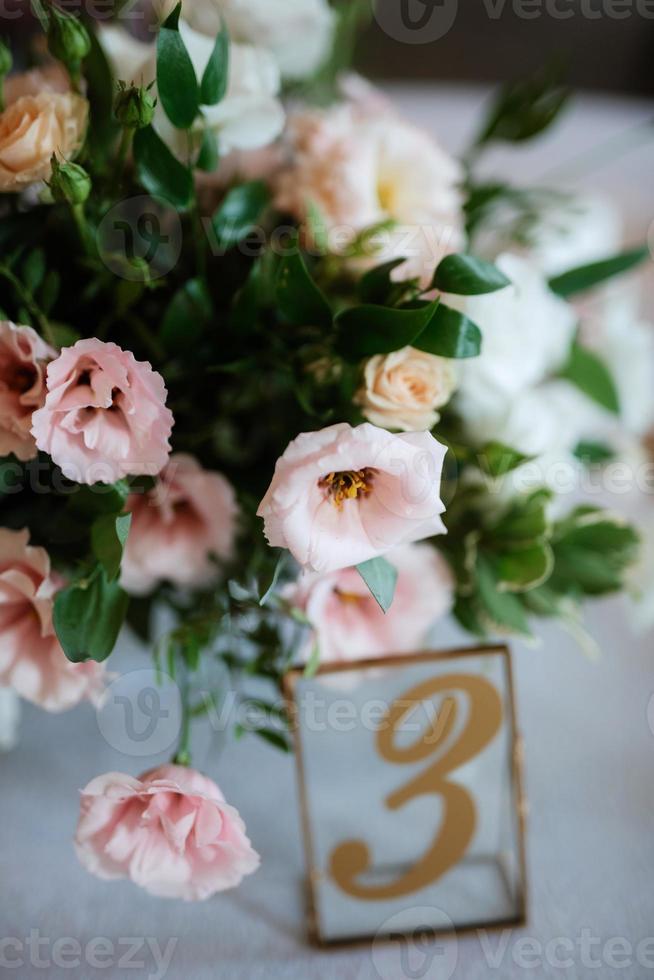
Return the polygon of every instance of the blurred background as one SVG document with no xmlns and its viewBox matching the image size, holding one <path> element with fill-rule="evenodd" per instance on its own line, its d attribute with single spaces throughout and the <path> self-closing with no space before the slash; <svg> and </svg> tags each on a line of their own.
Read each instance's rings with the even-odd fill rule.
<svg viewBox="0 0 654 980">
<path fill-rule="evenodd" d="M 377 0 L 376 15 L 357 47 L 357 66 L 362 72 L 377 79 L 399 79 L 496 82 L 522 76 L 555 57 L 564 58 L 567 79 L 574 87 L 645 94 L 654 94 L 654 0 Z"/>
</svg>

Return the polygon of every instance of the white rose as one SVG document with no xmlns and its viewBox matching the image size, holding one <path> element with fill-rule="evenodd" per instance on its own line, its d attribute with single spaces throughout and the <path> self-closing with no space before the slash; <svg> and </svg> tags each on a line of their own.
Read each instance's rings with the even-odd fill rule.
<svg viewBox="0 0 654 980">
<path fill-rule="evenodd" d="M 623 228 L 619 210 L 606 198 L 582 195 L 578 197 L 565 197 L 544 203 L 541 211 L 526 228 L 522 212 L 510 204 L 504 203 L 493 210 L 487 221 L 474 235 L 473 250 L 476 254 L 492 259 L 506 250 L 515 251 L 521 242 L 520 251 L 548 276 L 554 276 L 573 268 L 604 258 L 621 250 Z"/>
<path fill-rule="evenodd" d="M 429 134 L 409 124 L 391 112 L 369 105 L 344 103 L 325 110 L 310 110 L 296 114 L 290 121 L 291 165 L 277 177 L 276 206 L 305 221 L 309 202 L 318 207 L 332 251 L 346 253 L 359 232 L 387 222 L 394 226 L 378 233 L 364 259 L 351 259 L 356 269 L 403 257 L 409 260 L 393 271 L 395 280 L 417 277 L 427 287 L 434 269 L 443 256 L 462 247 L 464 241 L 460 184 L 464 176 L 458 163 L 437 144 Z"/>
<path fill-rule="evenodd" d="M 540 272 L 524 259 L 509 253 L 499 257 L 496 264 L 511 281 L 511 285 L 492 294 L 471 297 L 458 303 L 482 331 L 482 351 L 480 356 L 461 363 L 458 409 L 465 421 L 476 422 L 481 410 L 493 416 L 502 411 L 517 394 L 541 382 L 562 367 L 567 359 L 576 328 L 577 315 L 570 305 L 552 293 Z"/>
<path fill-rule="evenodd" d="M 355 399 L 367 420 L 381 427 L 406 431 L 430 430 L 440 418 L 437 410 L 448 402 L 456 386 L 456 373 L 451 361 L 409 347 L 384 355 L 376 355 L 367 361 L 364 372 L 364 383 Z"/>
<path fill-rule="evenodd" d="M 224 99 L 216 105 L 203 107 L 192 128 L 199 135 L 207 127 L 217 138 L 221 153 L 237 150 L 249 150 L 270 144 L 283 130 L 285 115 L 281 103 L 277 97 L 280 87 L 279 69 L 269 52 L 233 42 L 230 47 L 228 88 Z M 101 31 L 101 38 L 116 77 L 125 81 L 147 84 L 156 79 L 156 46 L 136 41 L 119 28 L 108 26 Z M 214 38 L 196 31 L 180 20 L 179 29 L 197 76 L 201 78 L 214 46 Z M 166 117 L 160 101 L 155 114 L 155 129 L 180 159 L 186 160 L 188 153 L 187 133 L 175 128 Z"/>
</svg>

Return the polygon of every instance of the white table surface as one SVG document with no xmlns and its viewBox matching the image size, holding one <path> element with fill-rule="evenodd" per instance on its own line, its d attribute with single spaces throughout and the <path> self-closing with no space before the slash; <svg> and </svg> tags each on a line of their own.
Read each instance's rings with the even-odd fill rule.
<svg viewBox="0 0 654 980">
<path fill-rule="evenodd" d="M 196 905 L 153 899 L 127 882 L 104 883 L 88 875 L 77 863 L 71 844 L 78 812 L 78 789 L 96 774 L 117 769 L 137 774 L 152 762 L 123 755 L 101 736 L 94 710 L 86 705 L 58 717 L 25 708 L 19 747 L 0 758 L 0 939 L 18 940 L 5 950 L 6 958 L 22 958 L 22 966 L 0 973 L 24 977 L 160 977 L 148 941 L 163 950 L 173 938 L 167 978 L 197 980 L 404 980 L 397 947 L 317 952 L 306 943 L 302 856 L 293 761 L 252 737 L 228 746 L 208 769 L 245 818 L 251 838 L 262 857 L 262 867 L 237 890 Z M 539 977 L 579 978 L 620 976 L 628 980 L 654 976 L 654 941 L 645 949 L 650 962 L 636 963 L 637 944 L 654 935 L 654 735 L 647 721 L 648 704 L 654 692 L 653 637 L 635 637 L 625 601 L 618 599 L 593 607 L 588 620 L 603 649 L 601 660 L 590 662 L 563 631 L 548 625 L 539 648 L 515 644 L 518 716 L 526 742 L 527 792 L 531 810 L 527 839 L 531 912 L 525 929 L 447 941 L 429 969 L 414 973 L 422 980 Z M 582 99 L 555 133 L 511 159 L 511 175 L 523 182 L 543 178 L 612 135 L 632 128 L 652 116 L 651 103 L 603 98 Z M 632 237 L 644 234 L 654 215 L 654 142 L 597 167 L 576 185 L 609 191 L 624 209 Z M 473 128 L 485 94 L 478 89 L 425 88 L 396 90 L 408 115 L 435 130 L 452 149 L 460 148 Z M 54 943 L 67 937 L 78 940 L 84 952 L 80 966 L 55 965 Z M 108 937 L 115 945 L 103 970 L 84 961 L 87 944 L 95 937 Z M 118 670 L 149 666 L 148 662 L 127 640 L 115 661 Z M 41 967 L 25 943 L 34 929 L 40 942 Z M 506 153 L 493 153 L 493 167 L 509 167 Z M 140 941 L 128 964 L 130 936 Z M 443 629 L 442 643 L 451 646 L 452 634 Z M 564 941 L 546 954 L 547 942 Z M 526 946 L 529 937 L 542 946 Z"/>
</svg>

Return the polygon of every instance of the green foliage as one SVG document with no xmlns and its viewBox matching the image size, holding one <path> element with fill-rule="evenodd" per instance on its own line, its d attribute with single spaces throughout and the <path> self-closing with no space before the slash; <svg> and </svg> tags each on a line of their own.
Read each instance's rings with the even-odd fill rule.
<svg viewBox="0 0 654 980">
<path fill-rule="evenodd" d="M 304 260 L 297 247 L 292 244 L 287 250 L 288 254 L 280 259 L 275 284 L 275 298 L 278 308 L 289 323 L 298 326 L 314 325 L 328 328 L 332 321 L 332 312 L 325 296 L 310 276 Z"/>
<path fill-rule="evenodd" d="M 115 580 L 119 575 L 123 552 L 131 523 L 131 513 L 116 516 L 112 514 L 98 516 L 91 527 L 91 542 L 94 555 L 103 568 L 109 582 Z"/>
<path fill-rule="evenodd" d="M 433 276 L 432 287 L 446 293 L 461 295 L 474 295 L 491 293 L 510 285 L 508 278 L 494 265 L 490 263 L 466 254 L 452 254 L 445 257 L 438 266 Z"/>
<path fill-rule="evenodd" d="M 635 530 L 624 522 L 597 508 L 581 507 L 572 512 L 570 517 L 555 526 L 552 540 L 555 562 L 554 570 L 549 585 L 557 591 L 565 594 L 597 596 L 620 590 L 623 586 L 624 573 L 637 557 L 639 545 L 639 537 Z"/>
<path fill-rule="evenodd" d="M 357 570 L 366 584 L 373 597 L 385 614 L 391 606 L 394 597 L 398 574 L 396 569 L 389 561 L 382 557 L 378 557 L 364 562 L 357 565 Z"/>
<path fill-rule="evenodd" d="M 220 102 L 226 94 L 229 74 L 229 37 L 226 27 L 217 35 L 212 53 L 204 70 L 200 87 L 200 98 L 203 105 L 214 105 Z"/>
<path fill-rule="evenodd" d="M 224 247 L 231 247 L 244 239 L 261 218 L 270 200 L 270 192 L 267 185 L 262 181 L 257 180 L 238 185 L 230 190 L 213 216 L 212 224 L 218 243 Z"/>
<path fill-rule="evenodd" d="M 649 250 L 646 246 L 633 249 L 568 271 L 550 279 L 549 284 L 552 291 L 563 297 L 567 298 L 588 290 L 616 276 L 624 273 L 634 268 L 651 257 Z"/>
<path fill-rule="evenodd" d="M 482 345 L 482 335 L 478 326 L 464 314 L 451 308 L 443 303 L 439 303 L 427 327 L 414 341 L 414 346 L 420 350 L 447 358 L 464 359 L 479 356 Z"/>
<path fill-rule="evenodd" d="M 200 104 L 200 91 L 193 66 L 187 50 L 179 31 L 179 18 L 182 7 L 181 1 L 170 14 L 158 32 L 157 41 L 157 87 L 159 98 L 170 122 L 179 129 L 187 129 L 191 127 L 198 113 Z"/>
<path fill-rule="evenodd" d="M 165 350 L 174 355 L 188 349 L 188 345 L 197 343 L 209 326 L 212 315 L 212 303 L 205 281 L 199 277 L 187 281 L 172 298 L 165 312 L 160 329 L 160 338 Z"/>
<path fill-rule="evenodd" d="M 138 178 L 143 187 L 155 197 L 161 198 L 179 211 L 184 211 L 190 206 L 194 193 L 192 173 L 177 160 L 155 131 L 151 125 L 138 131 L 134 138 L 134 154 Z"/>
<path fill-rule="evenodd" d="M 565 378 L 574 384 L 590 398 L 608 411 L 619 415 L 620 409 L 619 398 L 615 384 L 609 370 L 599 357 L 591 351 L 576 343 L 572 347 L 568 362 L 561 372 L 561 377 Z"/>
<path fill-rule="evenodd" d="M 522 142 L 537 136 L 549 127 L 567 104 L 571 91 L 561 84 L 561 73 L 557 64 L 538 71 L 529 78 L 505 84 L 501 89 L 475 142 L 475 148 L 479 149 L 492 141 Z"/>
<path fill-rule="evenodd" d="M 110 581 L 102 566 L 98 565 L 83 577 L 77 579 L 57 593 L 54 604 L 53 619 L 56 635 L 68 659 L 76 664 L 87 660 L 104 661 L 111 654 L 127 611 L 128 597 L 115 581 Z"/>
<path fill-rule="evenodd" d="M 487 444 L 479 452 L 477 457 L 479 466 L 489 477 L 498 478 L 504 476 L 509 472 L 529 461 L 532 457 L 523 454 L 499 442 L 494 441 Z"/>
</svg>

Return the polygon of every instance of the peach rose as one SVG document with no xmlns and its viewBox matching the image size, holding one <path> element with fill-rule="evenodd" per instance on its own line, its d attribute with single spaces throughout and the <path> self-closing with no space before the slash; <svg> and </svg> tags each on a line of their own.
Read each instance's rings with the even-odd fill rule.
<svg viewBox="0 0 654 980">
<path fill-rule="evenodd" d="M 304 613 L 311 623 L 314 633 L 307 645 L 308 651 L 317 643 L 321 662 L 341 661 L 415 651 L 419 648 L 431 626 L 450 610 L 453 598 L 454 580 L 448 564 L 431 545 L 417 544 L 396 549 L 387 555 L 387 560 L 397 569 L 398 577 L 393 604 L 387 613 L 383 613 L 355 568 L 348 568 L 324 575 L 305 573 L 285 593 L 285 598 Z"/>
<path fill-rule="evenodd" d="M 87 100 L 69 90 L 64 75 L 56 70 L 43 70 L 12 76 L 5 82 L 4 91 L 6 106 L 0 117 L 0 193 L 20 192 L 29 185 L 45 179 L 50 176 L 52 155 L 68 160 L 75 156 L 83 141 L 86 129 L 89 108 Z"/>
<path fill-rule="evenodd" d="M 104 667 L 94 662 L 75 664 L 67 659 L 56 637 L 52 621 L 53 600 L 59 584 L 51 573 L 49 556 L 43 548 L 29 546 L 29 532 L 0 528 L 0 686 L 12 686 L 23 697 L 49 711 L 56 712 L 68 709 L 85 698 L 98 704 L 102 695 Z"/>
<path fill-rule="evenodd" d="M 21 460 L 27 460 L 35 456 L 37 451 L 31 430 L 33 412 L 44 404 L 45 397 L 45 367 L 47 362 L 57 356 L 56 352 L 38 336 L 30 326 L 17 326 L 8 321 L 0 321 L 0 457 L 13 453 Z"/>
<path fill-rule="evenodd" d="M 367 361 L 364 371 L 364 384 L 355 397 L 355 403 L 361 406 L 363 414 L 369 421 L 378 426 L 405 431 L 430 430 L 440 418 L 437 409 L 448 402 L 456 387 L 456 371 L 451 362 L 446 359 L 409 347 L 384 355 L 376 355 Z"/>
<path fill-rule="evenodd" d="M 220 891 L 235 887 L 258 867 L 260 860 L 246 835 L 246 828 L 236 809 L 226 803 L 218 786 L 209 778 L 190 768 L 169 764 L 145 773 L 137 779 L 121 773 L 113 772 L 96 777 L 82 791 L 80 816 L 75 839 L 77 856 L 87 870 L 103 879 L 128 878 L 154 895 L 191 901 L 205 899 Z"/>
<path fill-rule="evenodd" d="M 349 260 L 359 269 L 395 258 L 408 259 L 393 272 L 396 279 L 419 278 L 426 287 L 441 257 L 463 246 L 462 198 L 459 186 L 463 178 L 460 166 L 427 133 L 415 128 L 390 111 L 366 109 L 366 105 L 344 103 L 325 110 L 311 110 L 296 114 L 289 121 L 291 162 L 276 180 L 275 206 L 304 222 L 310 203 L 316 206 L 324 222 L 331 251 L 346 254 L 356 236 L 365 229 L 391 222 L 391 226 L 369 243 L 368 255 Z"/>
<path fill-rule="evenodd" d="M 204 470 L 193 457 L 183 454 L 174 454 L 151 491 L 145 495 L 133 494 L 127 502 L 132 515 L 132 521 L 122 563 L 122 584 L 127 591 L 136 594 L 146 594 L 163 580 L 180 586 L 197 587 L 210 584 L 219 571 L 211 556 L 224 561 L 232 555 L 238 509 L 233 488 L 221 474 Z"/>
<path fill-rule="evenodd" d="M 162 377 L 146 362 L 137 361 L 131 352 L 123 350 L 114 343 L 106 343 L 92 338 L 78 341 L 74 346 L 63 349 L 59 357 L 50 363 L 47 370 L 47 394 L 44 407 L 34 413 L 32 431 L 38 448 L 48 453 L 68 478 L 80 483 L 111 483 L 128 475 L 157 475 L 166 464 L 170 450 L 169 440 L 174 418 L 165 404 L 167 392 Z"/>
<path fill-rule="evenodd" d="M 264 530 L 270 545 L 289 549 L 301 566 L 323 573 L 345 568 L 384 554 L 397 546 L 446 532 L 440 516 L 445 509 L 439 495 L 441 472 L 446 449 L 427 432 L 394 435 L 367 422 L 355 428 L 341 422 L 316 432 L 304 433 L 291 442 L 277 463 L 271 484 L 256 513 L 264 519 Z"/>
</svg>

